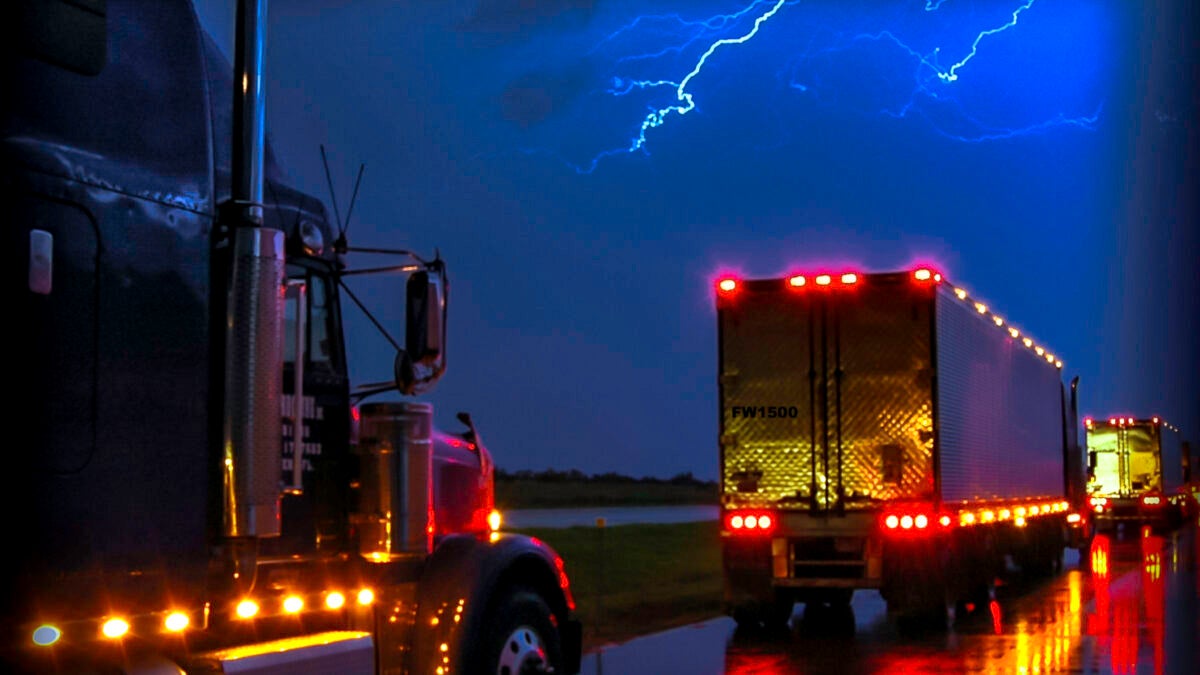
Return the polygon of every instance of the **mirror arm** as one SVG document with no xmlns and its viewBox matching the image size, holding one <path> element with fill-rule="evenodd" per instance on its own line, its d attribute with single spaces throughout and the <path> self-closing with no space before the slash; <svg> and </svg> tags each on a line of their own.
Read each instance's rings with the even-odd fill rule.
<svg viewBox="0 0 1200 675">
<path fill-rule="evenodd" d="M 356 296 L 348 286 L 343 281 L 340 274 L 338 277 L 338 285 L 389 342 L 397 351 L 402 350 L 400 345 Z"/>
</svg>

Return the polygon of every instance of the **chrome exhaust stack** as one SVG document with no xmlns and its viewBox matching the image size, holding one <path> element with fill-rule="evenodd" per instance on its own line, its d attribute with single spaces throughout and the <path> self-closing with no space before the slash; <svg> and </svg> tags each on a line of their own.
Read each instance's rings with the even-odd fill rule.
<svg viewBox="0 0 1200 675">
<path fill-rule="evenodd" d="M 226 301 L 224 393 L 221 459 L 223 490 L 223 535 L 230 538 L 271 537 L 280 535 L 279 508 L 281 473 L 282 423 L 281 415 L 283 327 L 285 267 L 284 232 L 263 227 L 263 199 L 265 118 L 263 68 L 265 48 L 266 0 L 240 0 L 238 4 L 235 64 L 232 199 L 222 206 L 221 224 L 231 237 L 232 255 Z"/>
<path fill-rule="evenodd" d="M 360 555 L 373 562 L 386 562 L 408 556 L 431 554 L 434 528 L 432 470 L 433 443 L 432 432 L 432 404 L 420 402 L 388 402 L 367 404 L 361 407 L 359 442 L 362 466 L 360 505 L 354 519 L 358 523 Z"/>
</svg>

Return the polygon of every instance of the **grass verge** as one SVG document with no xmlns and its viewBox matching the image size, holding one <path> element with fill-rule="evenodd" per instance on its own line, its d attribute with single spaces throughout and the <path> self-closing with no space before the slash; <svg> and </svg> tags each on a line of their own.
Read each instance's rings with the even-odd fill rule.
<svg viewBox="0 0 1200 675">
<path fill-rule="evenodd" d="M 519 532 L 545 540 L 563 557 L 584 629 L 584 651 L 607 643 L 624 641 L 641 635 L 691 623 L 719 615 L 721 611 L 721 572 L 718 523 L 714 522 L 673 524 L 640 524 L 608 527 L 524 528 Z"/>
</svg>

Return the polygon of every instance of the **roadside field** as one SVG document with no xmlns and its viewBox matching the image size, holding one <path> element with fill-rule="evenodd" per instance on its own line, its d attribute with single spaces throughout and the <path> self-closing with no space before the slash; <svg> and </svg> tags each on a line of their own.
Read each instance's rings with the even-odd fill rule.
<svg viewBox="0 0 1200 675">
<path fill-rule="evenodd" d="M 643 524 L 608 527 L 524 528 L 519 532 L 545 540 L 565 559 L 566 569 L 584 627 L 584 650 L 717 616 L 721 611 L 721 585 L 719 531 L 716 521 L 674 524 Z"/>
</svg>

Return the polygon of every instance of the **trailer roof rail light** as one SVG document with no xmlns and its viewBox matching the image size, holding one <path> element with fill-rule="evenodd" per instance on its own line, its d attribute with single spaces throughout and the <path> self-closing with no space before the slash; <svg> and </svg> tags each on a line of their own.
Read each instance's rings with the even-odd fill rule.
<svg viewBox="0 0 1200 675">
<path fill-rule="evenodd" d="M 788 285 L 793 288 L 797 288 L 804 287 L 807 282 L 806 278 L 802 275 L 797 275 L 789 277 L 788 281 Z"/>
<path fill-rule="evenodd" d="M 825 286 L 829 286 L 832 282 L 832 277 L 827 274 L 818 275 L 815 279 L 815 281 L 818 285 Z"/>
<path fill-rule="evenodd" d="M 849 272 L 841 275 L 840 279 L 843 285 L 851 285 L 857 283 L 858 279 L 858 275 L 855 273 Z"/>
</svg>

